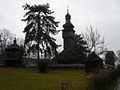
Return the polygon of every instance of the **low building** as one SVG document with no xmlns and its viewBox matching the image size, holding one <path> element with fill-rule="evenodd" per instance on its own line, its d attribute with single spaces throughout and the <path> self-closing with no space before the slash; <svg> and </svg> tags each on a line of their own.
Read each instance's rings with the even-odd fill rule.
<svg viewBox="0 0 120 90">
<path fill-rule="evenodd" d="M 97 72 L 101 69 L 103 69 L 103 60 L 94 52 L 92 52 L 88 57 L 86 62 L 85 67 L 87 73 L 92 72 L 96 72 L 97 70 Z"/>
<path fill-rule="evenodd" d="M 13 43 L 14 44 L 9 45 L 5 50 L 5 53 L 3 62 L 5 65 L 6 66 L 18 67 L 22 65 L 22 59 L 23 51 L 21 50 L 23 50 L 16 42 L 16 38 Z"/>
</svg>

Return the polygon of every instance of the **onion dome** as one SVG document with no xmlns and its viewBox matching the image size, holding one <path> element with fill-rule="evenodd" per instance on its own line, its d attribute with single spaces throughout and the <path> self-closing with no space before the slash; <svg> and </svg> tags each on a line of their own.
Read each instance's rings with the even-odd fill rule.
<svg viewBox="0 0 120 90">
<path fill-rule="evenodd" d="M 67 9 L 67 13 L 65 17 L 66 21 L 66 22 L 63 26 L 64 29 L 73 29 L 74 27 L 74 26 L 71 22 L 71 16 L 68 11 Z"/>
</svg>

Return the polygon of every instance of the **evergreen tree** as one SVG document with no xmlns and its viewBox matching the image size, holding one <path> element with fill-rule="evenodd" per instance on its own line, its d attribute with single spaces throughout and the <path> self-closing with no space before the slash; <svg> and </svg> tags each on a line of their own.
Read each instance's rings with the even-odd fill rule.
<svg viewBox="0 0 120 90">
<path fill-rule="evenodd" d="M 90 51 L 88 50 L 87 43 L 83 38 L 81 34 L 77 35 L 76 33 L 75 38 L 75 46 L 79 52 L 83 53 L 87 55 Z"/>
<path fill-rule="evenodd" d="M 84 64 L 87 58 L 87 55 L 91 52 L 88 50 L 87 43 L 83 38 L 81 34 L 79 35 L 76 34 L 75 39 L 75 52 L 79 53 L 79 58 L 77 58 L 81 61 L 80 62 L 82 61 Z M 78 60 L 78 62 L 79 62 L 79 61 Z"/>
<path fill-rule="evenodd" d="M 58 22 L 55 21 L 55 17 L 51 16 L 54 12 L 49 9 L 49 4 L 37 5 L 29 6 L 31 5 L 27 4 L 23 6 L 24 10 L 27 10 L 26 14 L 24 16 L 25 18 L 21 20 L 26 22 L 27 22 L 27 23 L 26 27 L 25 27 L 23 32 L 26 33 L 25 36 L 25 41 L 24 45 L 27 49 L 27 53 L 33 52 L 31 53 L 35 54 L 37 51 L 37 55 L 38 57 L 36 58 L 40 59 L 40 54 L 44 56 L 45 57 L 49 57 L 53 56 L 52 57 L 56 55 L 57 54 L 57 50 L 56 50 L 58 46 L 55 41 L 57 40 L 50 35 L 56 35 L 58 31 L 57 32 L 56 27 L 58 27 Z"/>
<path fill-rule="evenodd" d="M 105 56 L 105 64 L 113 65 L 114 67 L 116 59 L 116 55 L 115 55 L 114 51 L 107 51 L 106 55 Z"/>
</svg>

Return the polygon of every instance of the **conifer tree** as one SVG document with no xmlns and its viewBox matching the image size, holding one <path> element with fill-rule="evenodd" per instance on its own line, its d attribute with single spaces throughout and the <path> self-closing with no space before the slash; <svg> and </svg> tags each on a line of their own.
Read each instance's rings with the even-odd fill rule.
<svg viewBox="0 0 120 90">
<path fill-rule="evenodd" d="M 77 58 L 81 61 L 80 62 L 82 61 L 84 64 L 85 60 L 86 62 L 87 56 L 90 52 L 87 46 L 87 43 L 84 39 L 81 34 L 77 35 L 76 33 L 75 38 L 75 50 L 78 54 L 79 52 L 79 58 Z"/>
<path fill-rule="evenodd" d="M 75 38 L 75 46 L 78 50 L 78 51 L 83 53 L 87 55 L 90 51 L 88 49 L 87 43 L 84 39 L 81 34 L 77 35 L 76 33 Z"/>
<path fill-rule="evenodd" d="M 35 5 L 31 6 L 28 4 L 26 4 L 23 6 L 24 10 L 27 10 L 26 14 L 24 15 L 24 19 L 21 20 L 27 23 L 26 27 L 25 27 L 23 32 L 25 33 L 25 41 L 24 45 L 27 49 L 27 53 L 28 53 L 32 52 L 33 54 L 37 53 L 37 57 L 39 61 L 40 58 L 40 54 L 44 56 L 45 57 L 49 57 L 53 56 L 57 54 L 57 50 L 56 50 L 58 46 L 55 41 L 57 40 L 51 36 L 54 35 L 56 35 L 58 31 L 57 32 L 56 27 L 58 27 L 58 22 L 55 21 L 55 17 L 52 16 L 52 15 L 54 12 L 49 9 L 50 7 L 48 3 L 47 4 L 39 5 Z"/>
<path fill-rule="evenodd" d="M 105 64 L 113 65 L 114 67 L 115 63 L 115 62 L 117 58 L 114 52 L 115 51 L 107 51 L 105 55 Z"/>
</svg>

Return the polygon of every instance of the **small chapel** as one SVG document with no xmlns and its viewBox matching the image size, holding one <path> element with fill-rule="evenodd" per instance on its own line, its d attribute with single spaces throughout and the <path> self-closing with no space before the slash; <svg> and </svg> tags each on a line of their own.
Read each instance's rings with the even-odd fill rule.
<svg viewBox="0 0 120 90">
<path fill-rule="evenodd" d="M 5 50 L 4 58 L 3 63 L 4 61 L 5 66 L 10 67 L 20 67 L 22 65 L 22 61 L 23 49 L 17 44 L 16 37 L 13 42 L 13 44 L 9 45 Z"/>
</svg>

